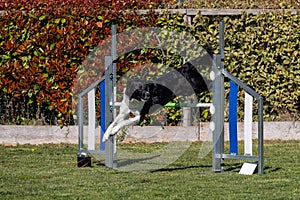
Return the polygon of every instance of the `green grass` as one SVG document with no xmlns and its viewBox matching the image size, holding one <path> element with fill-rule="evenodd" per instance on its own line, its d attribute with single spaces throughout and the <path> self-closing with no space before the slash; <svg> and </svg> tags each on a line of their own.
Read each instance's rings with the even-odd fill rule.
<svg viewBox="0 0 300 200">
<path fill-rule="evenodd" d="M 263 175 L 246 176 L 237 174 L 242 162 L 238 161 L 229 161 L 226 167 L 231 168 L 237 167 L 234 172 L 218 174 L 201 172 L 211 172 L 211 155 L 204 158 L 198 157 L 200 143 L 193 143 L 189 149 L 174 163 L 163 169 L 152 172 L 143 173 L 139 172 L 131 173 L 106 168 L 102 165 L 93 164 L 92 168 L 76 168 L 77 146 L 64 144 L 58 145 L 44 145 L 40 146 L 22 145 L 15 147 L 8 147 L 0 146 L 0 199 L 125 199 L 298 199 L 300 195 L 300 141 L 290 141 L 286 142 L 274 141 L 266 141 L 265 146 L 265 170 Z M 125 150 L 150 152 L 162 146 L 162 144 L 147 145 L 141 144 L 120 145 Z"/>
</svg>

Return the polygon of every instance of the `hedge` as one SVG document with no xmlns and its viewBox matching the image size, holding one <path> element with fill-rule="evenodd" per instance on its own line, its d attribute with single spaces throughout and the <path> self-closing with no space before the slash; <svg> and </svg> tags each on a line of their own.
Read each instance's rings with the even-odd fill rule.
<svg viewBox="0 0 300 200">
<path fill-rule="evenodd" d="M 111 1 L 86 1 L 80 0 L 48 1 L 27 1 L 17 0 L 15 1 L 8 1 L 0 6 L 0 8 L 7 11 L 6 15 L 0 16 L 0 85 L 1 117 L 2 123 L 28 124 L 37 119 L 41 119 L 44 124 L 58 124 L 65 125 L 74 123 L 72 117 L 73 116 L 72 109 L 73 81 L 76 77 L 84 60 L 93 49 L 106 38 L 111 35 L 111 24 L 118 24 L 118 33 L 130 27 L 154 26 L 158 15 L 150 11 L 147 15 L 139 15 L 134 12 L 124 12 L 125 9 L 150 8 L 162 3 L 160 0 L 144 1 L 137 1 L 133 4 L 128 1 L 117 1 L 113 5 Z"/>
<path fill-rule="evenodd" d="M 218 22 L 222 19 L 225 23 L 225 65 L 228 70 L 254 89 L 265 98 L 264 114 L 266 119 L 271 120 L 297 120 L 300 116 L 300 54 L 299 50 L 300 44 L 300 19 L 298 15 L 292 15 L 288 13 L 267 13 L 254 16 L 249 15 L 218 17 L 209 17 L 198 15 L 194 20 L 194 24 L 193 31 L 196 37 L 205 44 L 207 43 L 213 45 L 217 50 L 218 46 Z M 240 102 L 241 107 L 244 102 Z M 240 113 L 242 117 L 242 110 Z"/>
<path fill-rule="evenodd" d="M 221 1 L 217 0 L 183 0 L 182 3 L 174 4 L 173 4 L 168 7 L 173 8 L 191 8 L 195 9 L 208 8 L 229 9 L 299 9 L 300 7 L 300 2 L 296 0 L 225 0 Z"/>
<path fill-rule="evenodd" d="M 0 17 L 0 88 L 1 123 L 29 124 L 36 120 L 41 120 L 45 124 L 55 124 L 66 125 L 74 123 L 72 109 L 73 84 L 78 72 L 82 69 L 83 61 L 92 50 L 106 38 L 111 35 L 110 28 L 112 24 L 118 24 L 118 33 L 131 27 L 157 26 L 189 31 L 203 45 L 212 45 L 218 53 L 218 21 L 223 20 L 226 26 L 225 51 L 225 64 L 228 70 L 259 92 L 265 99 L 264 111 L 266 120 L 298 120 L 300 115 L 300 84 L 299 33 L 300 27 L 299 16 L 286 13 L 275 13 L 261 14 L 256 16 L 246 15 L 239 16 L 211 17 L 198 15 L 194 18 L 192 27 L 187 25 L 183 22 L 183 15 L 165 13 L 162 17 L 152 12 L 142 16 L 132 12 L 124 12 L 124 9 L 155 8 L 164 1 L 136 1 L 134 5 L 124 0 L 112 5 L 111 1 L 81 1 L 77 0 L 53 1 L 24 1 L 16 0 L 1 4 L 0 8 L 7 10 L 8 14 Z M 130 62 L 131 56 L 119 61 L 119 72 L 126 71 L 122 66 L 134 66 L 134 62 Z M 151 60 L 158 52 L 145 51 L 142 60 Z M 241 99 L 240 106 L 244 105 Z M 155 60 L 160 62 L 162 58 Z M 93 78 L 90 73 L 88 77 Z"/>
</svg>

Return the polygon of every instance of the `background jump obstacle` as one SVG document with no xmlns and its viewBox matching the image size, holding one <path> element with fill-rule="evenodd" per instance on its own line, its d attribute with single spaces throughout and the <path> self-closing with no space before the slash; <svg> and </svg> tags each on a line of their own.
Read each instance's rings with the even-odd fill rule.
<svg viewBox="0 0 300 200">
<path fill-rule="evenodd" d="M 215 108 L 215 112 L 213 115 L 213 120 L 211 128 L 213 132 L 213 149 L 212 158 L 213 172 L 221 172 L 225 170 L 223 168 L 225 159 L 235 159 L 256 161 L 258 165 L 258 174 L 263 174 L 264 149 L 263 151 L 263 98 L 256 92 L 227 71 L 224 67 L 224 23 L 220 21 L 220 54 L 215 56 L 215 63 L 213 71 L 215 75 L 213 94 L 213 104 Z M 238 155 L 237 128 L 236 124 L 237 122 L 237 100 L 238 88 L 245 90 L 245 117 L 244 124 L 245 128 L 244 137 L 244 155 Z M 227 77 L 230 81 L 230 89 L 229 118 L 230 136 L 229 140 L 230 146 L 230 150 L 229 154 L 224 154 L 224 101 L 224 77 Z M 252 147 L 252 110 L 253 98 L 257 99 L 258 105 L 258 135 L 257 156 L 253 156 Z"/>
</svg>

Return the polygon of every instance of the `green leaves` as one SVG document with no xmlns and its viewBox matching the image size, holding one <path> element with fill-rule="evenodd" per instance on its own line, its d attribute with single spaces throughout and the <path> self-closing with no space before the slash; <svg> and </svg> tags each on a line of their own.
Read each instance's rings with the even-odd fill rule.
<svg viewBox="0 0 300 200">
<path fill-rule="evenodd" d="M 45 20 L 47 17 L 46 13 L 45 15 L 40 16 L 39 19 L 41 21 Z"/>
<path fill-rule="evenodd" d="M 293 15 L 286 13 L 267 13 L 254 16 L 244 15 L 218 18 L 214 17 L 207 17 L 199 15 L 194 19 L 194 33 L 199 39 L 201 43 L 211 45 L 218 49 L 218 35 L 213 31 L 218 29 L 218 21 L 223 20 L 225 23 L 225 66 L 228 70 L 257 91 L 265 98 L 265 118 L 269 120 L 292 120 L 300 118 L 300 108 L 299 101 L 300 85 L 299 80 L 294 77 L 299 77 L 300 63 L 299 55 L 300 19 L 298 15 Z M 243 102 L 242 98 L 240 104 L 242 111 Z M 283 119 L 283 113 L 289 113 L 289 115 L 285 114 Z"/>
<path fill-rule="evenodd" d="M 253 0 L 249 1 L 237 0 L 234 1 L 230 0 L 219 1 L 203 0 L 184 0 L 183 3 L 173 5 L 173 7 L 180 8 L 189 8 L 193 9 L 206 8 L 212 9 L 210 8 L 231 9 L 289 9 L 293 8 L 298 9 L 300 5 L 299 1 L 281 0 L 275 0 L 271 1 L 267 0 Z"/>
<path fill-rule="evenodd" d="M 28 16 L 34 19 L 38 19 L 39 18 L 35 15 L 31 13 L 27 14 L 30 15 Z"/>
</svg>

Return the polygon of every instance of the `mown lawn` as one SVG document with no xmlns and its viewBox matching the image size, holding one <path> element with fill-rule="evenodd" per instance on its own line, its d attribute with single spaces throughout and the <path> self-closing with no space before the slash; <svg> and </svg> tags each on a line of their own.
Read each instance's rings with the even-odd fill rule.
<svg viewBox="0 0 300 200">
<path fill-rule="evenodd" d="M 108 169 L 94 162 L 92 168 L 76 168 L 77 146 L 64 144 L 58 145 L 43 145 L 39 146 L 25 145 L 20 145 L 16 147 L 10 147 L 0 146 L 0 199 L 296 199 L 300 198 L 300 141 L 266 141 L 265 146 L 265 174 L 248 176 L 238 174 L 242 162 L 238 161 L 227 162 L 227 169 L 233 169 L 233 172 L 219 174 L 207 173 L 211 171 L 211 154 L 204 158 L 199 159 L 199 143 L 195 143 L 174 163 L 162 169 L 151 172 L 123 172 L 119 170 Z M 120 146 L 126 149 L 131 149 L 135 151 L 146 148 L 149 152 L 162 144 L 147 145 L 143 144 L 129 144 Z"/>
</svg>

